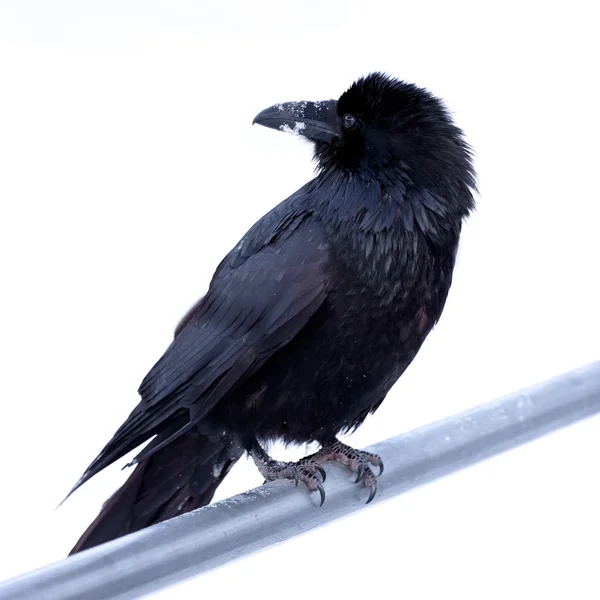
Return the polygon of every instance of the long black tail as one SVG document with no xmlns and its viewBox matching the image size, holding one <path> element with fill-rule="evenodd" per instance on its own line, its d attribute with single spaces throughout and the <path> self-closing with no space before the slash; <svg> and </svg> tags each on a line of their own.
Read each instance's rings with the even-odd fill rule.
<svg viewBox="0 0 600 600">
<path fill-rule="evenodd" d="M 190 511 L 210 503 L 218 486 L 243 452 L 232 445 L 228 439 L 208 437 L 193 428 L 140 462 L 124 485 L 104 504 L 100 513 L 83 534 L 69 554 L 75 553 Z M 160 445 L 164 436 L 159 435 L 149 445 Z"/>
</svg>

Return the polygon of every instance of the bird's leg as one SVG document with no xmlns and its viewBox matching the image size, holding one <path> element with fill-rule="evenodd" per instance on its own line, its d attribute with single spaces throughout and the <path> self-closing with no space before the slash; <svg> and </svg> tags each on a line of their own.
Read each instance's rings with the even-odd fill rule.
<svg viewBox="0 0 600 600">
<path fill-rule="evenodd" d="M 365 486 L 370 489 L 370 493 L 367 504 L 373 500 L 377 488 L 376 477 L 372 470 L 370 465 L 380 468 L 377 476 L 381 475 L 384 469 L 383 462 L 378 455 L 355 449 L 335 439 L 323 445 L 321 449 L 316 453 L 307 458 L 319 463 L 330 461 L 334 461 L 340 463 L 349 467 L 351 471 L 357 473 L 356 484 L 362 479 Z"/>
<path fill-rule="evenodd" d="M 310 491 L 319 491 L 321 499 L 321 507 L 325 499 L 325 492 L 317 473 L 321 475 L 323 481 L 325 481 L 326 474 L 323 468 L 316 462 L 309 457 L 304 458 L 296 462 L 286 462 L 273 459 L 267 454 L 259 443 L 255 442 L 249 449 L 249 453 L 262 476 L 265 478 L 266 482 L 281 479 L 289 479 L 295 481 L 296 486 L 300 480 L 305 483 Z"/>
</svg>

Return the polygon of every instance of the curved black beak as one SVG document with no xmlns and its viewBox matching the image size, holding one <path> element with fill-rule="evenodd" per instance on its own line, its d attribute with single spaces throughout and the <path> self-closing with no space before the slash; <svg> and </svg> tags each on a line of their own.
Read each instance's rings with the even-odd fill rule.
<svg viewBox="0 0 600 600">
<path fill-rule="evenodd" d="M 317 102 L 292 102 L 277 104 L 262 111 L 254 118 L 253 122 L 271 128 L 302 136 L 313 141 L 320 141 L 330 143 L 339 133 L 339 127 L 337 113 L 337 102 L 333 100 Z"/>
</svg>

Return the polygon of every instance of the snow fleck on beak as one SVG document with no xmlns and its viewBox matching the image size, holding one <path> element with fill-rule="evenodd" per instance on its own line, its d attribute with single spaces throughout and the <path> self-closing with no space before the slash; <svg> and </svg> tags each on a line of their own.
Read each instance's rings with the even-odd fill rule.
<svg viewBox="0 0 600 600">
<path fill-rule="evenodd" d="M 285 124 L 280 125 L 279 129 L 284 132 L 289 133 L 295 136 L 301 135 L 302 131 L 306 128 L 305 122 L 296 122 L 292 129 L 288 124 L 284 123 Z"/>
</svg>

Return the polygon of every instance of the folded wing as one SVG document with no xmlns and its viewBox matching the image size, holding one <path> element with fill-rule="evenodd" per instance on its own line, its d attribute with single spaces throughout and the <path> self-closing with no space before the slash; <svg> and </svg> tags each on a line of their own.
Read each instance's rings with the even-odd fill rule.
<svg viewBox="0 0 600 600">
<path fill-rule="evenodd" d="M 158 446 L 151 444 L 138 455 L 135 462 L 148 456 L 200 422 L 207 413 L 259 369 L 270 356 L 288 343 L 298 333 L 324 301 L 327 289 L 326 269 L 328 250 L 324 234 L 309 211 L 295 209 L 284 202 L 258 222 L 218 267 L 207 294 L 183 320 L 171 345 L 146 376 L 139 389 L 141 400 L 125 422 L 76 484 L 75 489 L 102 469 L 156 434 L 185 411 L 190 413 L 186 424 Z"/>
</svg>

